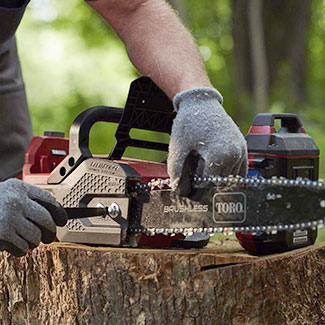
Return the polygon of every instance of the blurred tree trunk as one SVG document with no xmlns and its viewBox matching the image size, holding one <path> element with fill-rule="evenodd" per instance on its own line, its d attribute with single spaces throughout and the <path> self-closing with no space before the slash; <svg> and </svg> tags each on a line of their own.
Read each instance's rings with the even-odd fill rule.
<svg viewBox="0 0 325 325">
<path fill-rule="evenodd" d="M 266 108 L 267 105 L 268 81 L 267 60 L 265 51 L 264 30 L 262 12 L 263 14 L 263 2 L 259 0 L 249 0 L 248 8 L 249 26 L 249 38 L 250 42 L 251 58 L 253 70 L 254 89 L 255 105 L 256 105 L 255 112 L 263 112 Z"/>
<path fill-rule="evenodd" d="M 187 14 L 187 10 L 186 5 L 184 0 L 168 0 L 168 1 L 174 9 L 178 12 L 180 17 L 185 24 L 187 24 L 188 20 Z"/>
<path fill-rule="evenodd" d="M 231 4 L 233 12 L 233 24 L 234 52 L 236 64 L 236 74 L 239 105 L 238 109 L 239 115 L 243 113 L 243 107 L 247 106 L 247 98 L 252 98 L 258 91 L 256 87 L 263 87 L 268 92 L 284 78 L 281 83 L 286 82 L 287 90 L 294 103 L 301 104 L 305 99 L 306 72 L 307 66 L 307 39 L 311 16 L 311 0 L 277 0 L 251 1 L 231 0 Z M 258 13 L 258 4 L 262 7 Z M 262 63 L 264 59 L 267 67 Z M 262 41 L 264 44 L 261 50 Z M 258 20 L 257 13 L 260 17 Z"/>
<path fill-rule="evenodd" d="M 234 51 L 236 72 L 237 90 L 238 105 L 234 118 L 239 121 L 244 120 L 245 116 L 244 108 L 249 96 L 254 92 L 253 85 L 252 66 L 250 56 L 250 52 L 249 37 L 247 28 L 248 24 L 247 5 L 247 1 L 236 0 L 232 0 L 232 5 L 233 23 L 232 30 L 234 42 Z"/>
</svg>

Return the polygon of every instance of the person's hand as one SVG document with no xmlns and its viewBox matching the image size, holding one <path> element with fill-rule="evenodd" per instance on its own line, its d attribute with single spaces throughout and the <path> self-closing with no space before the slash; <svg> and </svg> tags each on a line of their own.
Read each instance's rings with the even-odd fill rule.
<svg viewBox="0 0 325 325">
<path fill-rule="evenodd" d="M 236 124 L 227 114 L 222 106 L 222 97 L 218 91 L 212 88 L 198 88 L 178 93 L 174 99 L 174 106 L 178 116 L 174 119 L 169 147 L 168 166 L 168 172 L 170 177 L 172 189 L 182 196 L 186 196 L 190 194 L 191 190 L 190 177 L 191 172 L 195 172 L 200 177 L 213 176 L 246 175 L 248 166 L 246 141 Z"/>
<path fill-rule="evenodd" d="M 65 211 L 56 201 L 49 192 L 16 179 L 11 179 L 0 183 L 0 250 L 5 250 L 16 256 L 22 256 L 26 254 L 28 250 L 37 247 L 40 242 L 49 243 L 55 239 L 56 233 L 56 226 L 64 226 L 67 221 L 67 216 Z"/>
</svg>

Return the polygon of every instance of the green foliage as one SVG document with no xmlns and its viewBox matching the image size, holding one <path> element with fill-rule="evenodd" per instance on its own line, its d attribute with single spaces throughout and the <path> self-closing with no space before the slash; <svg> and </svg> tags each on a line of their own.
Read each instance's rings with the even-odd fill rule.
<svg viewBox="0 0 325 325">
<path fill-rule="evenodd" d="M 189 27 L 202 50 L 208 48 L 209 54 L 205 59 L 207 70 L 212 84 L 223 94 L 227 110 L 230 114 L 234 113 L 236 104 L 234 72 L 233 41 L 231 33 L 231 9 L 229 1 L 216 1 L 212 3 L 206 0 L 201 1 L 187 0 L 189 23 Z"/>
<path fill-rule="evenodd" d="M 40 135 L 46 130 L 62 130 L 68 135 L 70 126 L 73 120 L 80 112 L 89 107 L 97 105 L 103 105 L 123 107 L 127 95 L 130 82 L 136 77 L 136 73 L 128 58 L 123 45 L 113 34 L 109 27 L 82 1 L 48 1 L 43 5 L 38 1 L 34 1 L 34 5 L 28 8 L 18 34 L 18 43 L 35 135 Z M 106 134 L 101 132 L 102 126 L 96 126 L 92 133 L 92 147 L 95 153 L 108 153 L 107 144 L 113 143 L 113 130 Z M 54 20 L 48 18 L 58 15 Z"/>
</svg>

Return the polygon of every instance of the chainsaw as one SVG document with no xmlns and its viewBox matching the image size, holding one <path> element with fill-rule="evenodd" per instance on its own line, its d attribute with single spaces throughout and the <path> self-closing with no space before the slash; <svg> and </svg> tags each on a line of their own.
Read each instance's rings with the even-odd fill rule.
<svg viewBox="0 0 325 325">
<path fill-rule="evenodd" d="M 73 122 L 68 140 L 61 132 L 46 132 L 43 137 L 34 137 L 26 153 L 22 176 L 23 180 L 49 191 L 66 210 L 69 218 L 67 226 L 57 228 L 57 239 L 63 241 L 98 245 L 166 247 L 178 246 L 185 247 L 184 237 L 199 233 L 215 233 L 236 234 L 242 246 L 252 253 L 267 253 L 280 248 L 290 249 L 313 244 L 316 238 L 318 228 L 323 227 L 325 211 L 325 186 L 318 178 L 319 149 L 304 129 L 299 118 L 293 114 L 260 114 L 256 117 L 247 137 L 250 170 L 246 178 L 235 176 L 222 177 L 213 175 L 207 178 L 192 174 L 192 192 L 189 197 L 181 197 L 171 190 L 166 164 L 122 157 L 127 147 L 142 148 L 167 152 L 169 144 L 133 138 L 130 133 L 133 128 L 170 134 L 175 114 L 172 103 L 164 93 L 147 77 L 141 77 L 132 83 L 124 109 L 104 106 L 93 107 L 82 112 Z M 89 148 L 89 134 L 93 125 L 99 121 L 118 124 L 116 135 L 116 143 L 111 153 L 106 157 L 93 156 Z M 282 122 L 281 128 L 275 131 L 274 122 L 277 118 Z"/>
</svg>

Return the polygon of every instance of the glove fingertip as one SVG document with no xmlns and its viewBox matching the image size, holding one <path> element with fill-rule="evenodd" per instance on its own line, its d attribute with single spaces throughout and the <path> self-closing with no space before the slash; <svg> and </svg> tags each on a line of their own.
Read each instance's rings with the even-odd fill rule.
<svg viewBox="0 0 325 325">
<path fill-rule="evenodd" d="M 56 204 L 52 204 L 48 202 L 42 200 L 36 199 L 33 200 L 42 206 L 46 209 L 47 209 L 56 225 L 61 227 L 65 225 L 67 222 L 68 217 L 66 212 L 64 208 L 58 203 L 56 201 Z"/>
<path fill-rule="evenodd" d="M 186 196 L 190 194 L 191 190 L 191 186 L 189 177 L 186 177 L 186 174 L 182 173 L 184 174 L 179 177 L 171 177 L 171 182 L 170 186 L 172 190 L 173 191 L 177 193 L 178 195 L 182 196 Z"/>
<path fill-rule="evenodd" d="M 4 250 L 8 252 L 12 255 L 16 257 L 21 257 L 26 255 L 28 249 L 27 247 L 24 251 L 13 244 L 9 242 L 4 240 L 0 240 L 0 244 L 1 250 Z"/>
<path fill-rule="evenodd" d="M 188 174 L 183 174 L 180 179 L 177 187 L 175 191 L 179 196 L 185 197 L 189 196 L 192 190 L 191 187 L 190 175 Z"/>
<path fill-rule="evenodd" d="M 246 160 L 245 159 L 241 166 L 239 171 L 239 175 L 243 177 L 246 177 L 248 170 L 248 165 Z"/>
<path fill-rule="evenodd" d="M 43 228 L 41 229 L 42 233 L 42 240 L 41 238 L 42 243 L 47 244 L 48 244 L 54 241 L 55 237 L 56 237 L 56 233 L 54 233 L 50 231 L 45 228 Z"/>
<path fill-rule="evenodd" d="M 62 227 L 66 225 L 68 220 L 68 218 L 67 214 L 65 210 L 61 205 L 59 209 L 57 209 L 58 212 L 56 216 L 54 217 L 56 225 Z"/>
</svg>

